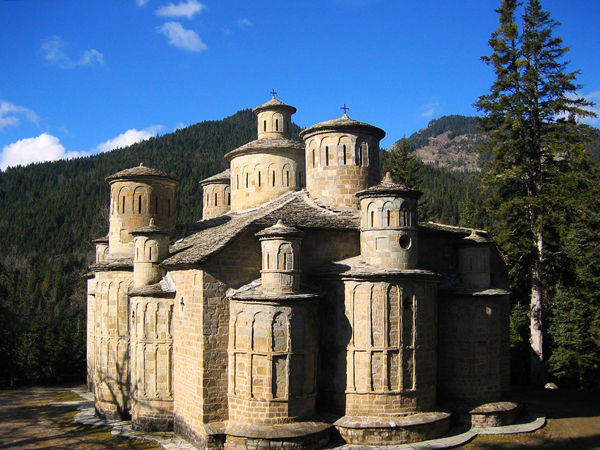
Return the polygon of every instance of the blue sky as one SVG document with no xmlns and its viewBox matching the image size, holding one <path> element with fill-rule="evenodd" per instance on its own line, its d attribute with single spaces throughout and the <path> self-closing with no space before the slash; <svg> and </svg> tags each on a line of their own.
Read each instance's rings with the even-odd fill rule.
<svg viewBox="0 0 600 450">
<path fill-rule="evenodd" d="M 9 0 L 0 0 L 0 171 L 10 165 L 93 154 L 206 120 L 219 120 L 245 108 L 252 108 L 269 100 L 272 88 L 278 92 L 278 99 L 299 109 L 292 119 L 302 127 L 342 116 L 341 106 L 348 105 L 350 118 L 374 124 L 387 132 L 382 148 L 426 126 L 430 120 L 449 114 L 476 115 L 471 104 L 488 91 L 493 79 L 493 71 L 479 60 L 489 52 L 487 41 L 497 25 L 496 9 L 501 0 L 260 0 Z M 542 0 L 543 7 L 563 24 L 555 31 L 571 49 L 569 70 L 582 70 L 577 80 L 584 85 L 580 94 L 600 104 L 600 0 Z"/>
</svg>

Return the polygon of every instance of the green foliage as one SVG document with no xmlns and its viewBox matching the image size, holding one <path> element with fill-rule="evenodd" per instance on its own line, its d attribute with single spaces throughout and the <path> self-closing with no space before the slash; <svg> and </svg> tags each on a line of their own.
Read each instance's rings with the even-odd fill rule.
<svg viewBox="0 0 600 450">
<path fill-rule="evenodd" d="M 592 115 L 588 109 L 591 103 L 575 95 L 580 86 L 575 83 L 577 72 L 568 72 L 566 63 L 561 61 L 569 48 L 562 45 L 562 40 L 552 34 L 558 23 L 551 19 L 549 13 L 542 10 L 538 0 L 529 0 L 522 13 L 523 27 L 521 32 L 514 18 L 520 3 L 515 0 L 503 0 L 498 10 L 500 25 L 488 41 L 493 53 L 482 59 L 494 69 L 496 77 L 489 94 L 480 97 L 475 106 L 485 114 L 480 120 L 481 129 L 488 134 L 489 140 L 482 144 L 481 150 L 491 152 L 492 158 L 483 177 L 484 185 L 491 195 L 488 207 L 498 241 L 512 261 L 511 275 L 516 301 L 521 304 L 529 288 L 530 302 L 532 364 L 531 368 L 532 382 L 539 383 L 543 378 L 543 365 L 546 360 L 543 343 L 545 323 L 543 319 L 545 306 L 552 301 L 560 278 L 550 276 L 558 273 L 564 260 L 561 252 L 567 217 L 573 218 L 572 211 L 585 200 L 585 180 L 594 179 L 593 168 L 583 147 L 587 131 L 575 119 Z"/>
<path fill-rule="evenodd" d="M 400 140 L 388 152 L 385 171 L 389 171 L 393 180 L 397 183 L 401 184 L 409 188 L 415 188 L 417 184 L 416 171 L 416 157 L 411 153 L 412 149 L 410 141 L 405 136 Z"/>
</svg>

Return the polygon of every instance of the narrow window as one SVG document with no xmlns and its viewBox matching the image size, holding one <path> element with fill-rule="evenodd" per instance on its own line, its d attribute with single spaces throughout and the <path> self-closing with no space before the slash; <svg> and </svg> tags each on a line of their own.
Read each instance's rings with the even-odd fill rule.
<svg viewBox="0 0 600 450">
<path fill-rule="evenodd" d="M 246 188 L 250 187 L 249 186 L 249 175 L 250 174 L 246 173 Z"/>
<path fill-rule="evenodd" d="M 312 149 L 312 166 L 314 169 L 315 165 L 315 151 L 316 150 Z"/>
<path fill-rule="evenodd" d="M 275 181 L 276 175 L 275 171 L 272 171 L 272 186 L 275 187 Z"/>
<path fill-rule="evenodd" d="M 210 206 L 209 201 L 210 203 L 210 198 L 208 193 L 206 196 L 206 206 L 208 207 Z"/>
<path fill-rule="evenodd" d="M 263 122 L 263 131 L 266 132 L 267 126 L 267 122 L 265 119 Z"/>
<path fill-rule="evenodd" d="M 227 206 L 230 206 L 231 202 L 231 195 L 232 194 L 228 193 L 227 202 Z"/>
<path fill-rule="evenodd" d="M 156 197 L 155 200 L 155 214 L 158 214 L 158 197 Z"/>
<path fill-rule="evenodd" d="M 290 186 L 290 182 L 289 171 L 286 171 L 286 186 L 288 187 Z"/>
<path fill-rule="evenodd" d="M 122 211 L 121 211 L 124 215 L 125 211 L 125 196 L 122 196 Z"/>
<path fill-rule="evenodd" d="M 236 177 L 236 189 L 239 189 L 239 184 L 240 186 L 239 180 L 240 182 L 239 178 L 239 174 L 237 174 Z"/>
<path fill-rule="evenodd" d="M 142 198 L 141 194 L 138 198 L 138 214 L 141 214 L 142 212 Z"/>
<path fill-rule="evenodd" d="M 149 247 L 149 260 L 152 260 L 152 247 Z"/>
<path fill-rule="evenodd" d="M 279 131 L 279 121 L 280 120 L 276 119 L 276 131 Z"/>
<path fill-rule="evenodd" d="M 214 196 L 214 206 L 218 206 L 218 193 L 215 193 Z"/>
<path fill-rule="evenodd" d="M 261 172 L 258 172 L 258 187 L 261 187 Z"/>
<path fill-rule="evenodd" d="M 343 164 L 346 165 L 347 163 L 346 146 L 347 145 L 343 145 Z"/>
<path fill-rule="evenodd" d="M 374 227 L 374 211 L 371 211 L 370 223 L 371 227 Z"/>
<path fill-rule="evenodd" d="M 325 151 L 325 165 L 328 166 L 329 164 L 329 151 L 328 146 L 326 146 Z"/>
<path fill-rule="evenodd" d="M 387 212 L 387 225 L 388 227 L 391 226 L 391 212 L 389 209 Z"/>
</svg>

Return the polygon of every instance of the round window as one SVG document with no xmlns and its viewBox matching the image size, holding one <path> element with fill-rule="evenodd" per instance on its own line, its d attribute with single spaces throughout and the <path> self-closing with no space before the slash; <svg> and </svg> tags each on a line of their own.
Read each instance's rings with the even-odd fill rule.
<svg viewBox="0 0 600 450">
<path fill-rule="evenodd" d="M 411 243 L 411 239 L 409 235 L 405 234 L 404 234 L 400 236 L 399 241 L 400 247 L 403 249 L 407 249 L 410 247 Z"/>
</svg>

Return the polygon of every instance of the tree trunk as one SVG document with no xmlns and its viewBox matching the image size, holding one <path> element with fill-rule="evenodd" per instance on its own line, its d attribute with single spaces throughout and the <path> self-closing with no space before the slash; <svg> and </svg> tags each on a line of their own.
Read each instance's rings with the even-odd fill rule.
<svg viewBox="0 0 600 450">
<path fill-rule="evenodd" d="M 536 233 L 536 242 L 538 253 L 532 262 L 530 312 L 530 338 L 531 350 L 530 373 L 531 386 L 543 386 L 544 382 L 544 365 L 543 340 L 543 329 L 542 280 L 543 242 L 543 236 L 541 231 Z"/>
</svg>

